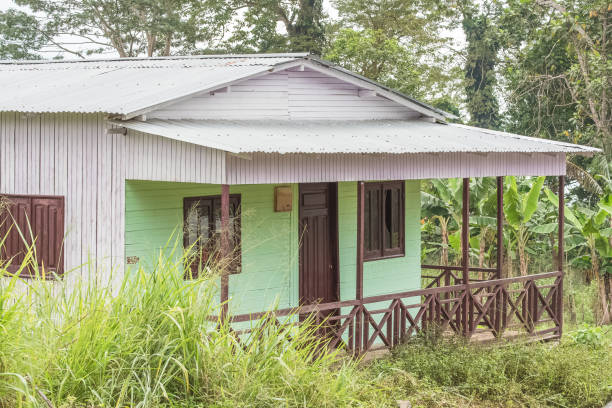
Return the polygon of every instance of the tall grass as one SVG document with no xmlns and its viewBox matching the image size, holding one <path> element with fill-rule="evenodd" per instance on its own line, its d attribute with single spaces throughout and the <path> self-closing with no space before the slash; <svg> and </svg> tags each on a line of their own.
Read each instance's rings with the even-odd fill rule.
<svg viewBox="0 0 612 408">
<path fill-rule="evenodd" d="M 600 408 L 612 399 L 612 337 L 597 345 L 580 343 L 566 338 L 561 344 L 552 343 L 512 344 L 488 346 L 468 343 L 461 339 L 445 339 L 420 337 L 396 349 L 389 358 L 377 361 L 369 370 L 398 397 L 412 400 L 415 407 L 462 407 L 466 406 L 485 407 L 589 407 Z"/>
<path fill-rule="evenodd" d="M 160 256 L 152 270 L 138 269 L 124 278 L 118 288 L 112 288 L 111 282 L 101 282 L 92 270 L 87 279 L 77 280 L 66 278 L 55 282 L 36 280 L 21 281 L 18 277 L 4 278 L 0 290 L 0 407 L 159 407 L 184 407 L 199 406 L 236 407 L 245 406 L 330 407 L 354 405 L 377 406 L 379 401 L 373 385 L 365 381 L 354 362 L 341 359 L 337 353 L 319 354 L 321 343 L 314 342 L 310 325 L 289 330 L 260 322 L 259 328 L 240 344 L 228 326 L 210 318 L 218 313 L 216 301 L 217 293 L 213 277 L 189 281 L 183 279 L 182 261 Z"/>
<path fill-rule="evenodd" d="M 598 347 L 566 341 L 559 345 L 546 344 L 487 347 L 467 344 L 458 340 L 418 339 L 396 349 L 391 355 L 367 367 L 338 353 L 319 353 L 324 342 L 315 338 L 312 323 L 290 328 L 267 324 L 263 318 L 252 333 L 238 338 L 228 325 L 214 319 L 219 313 L 217 280 L 214 271 L 195 280 L 184 280 L 182 259 L 171 252 L 165 256 L 160 255 L 150 268 L 133 270 L 116 283 L 111 277 L 104 278 L 87 265 L 55 281 L 40 279 L 22 280 L 0 267 L 0 336 L 0 407 L 31 407 L 54 408 L 93 407 L 394 407 L 398 399 L 410 399 L 415 407 L 473 407 L 509 406 L 598 407 L 612 398 L 612 351 L 608 340 Z M 33 255 L 29 254 L 26 259 L 34 269 Z"/>
</svg>

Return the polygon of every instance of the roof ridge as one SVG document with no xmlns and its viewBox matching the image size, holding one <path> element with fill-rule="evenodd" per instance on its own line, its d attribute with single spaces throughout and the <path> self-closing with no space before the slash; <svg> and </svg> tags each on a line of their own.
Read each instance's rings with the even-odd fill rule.
<svg viewBox="0 0 612 408">
<path fill-rule="evenodd" d="M 46 60 L 0 60 L 0 64 L 5 65 L 41 65 L 48 64 L 71 63 L 111 62 L 148 61 L 194 60 L 203 59 L 227 59 L 240 58 L 244 59 L 255 58 L 304 58 L 312 55 L 308 53 L 250 53 L 248 54 L 203 54 L 197 55 L 175 56 L 136 57 L 120 58 L 121 57 L 85 59 Z"/>
</svg>

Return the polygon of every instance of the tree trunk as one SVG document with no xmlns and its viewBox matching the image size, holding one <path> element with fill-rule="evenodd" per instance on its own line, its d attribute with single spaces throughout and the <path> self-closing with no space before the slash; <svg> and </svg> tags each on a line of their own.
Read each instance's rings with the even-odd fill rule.
<svg viewBox="0 0 612 408">
<path fill-rule="evenodd" d="M 479 253 L 479 261 L 478 263 L 480 268 L 484 268 L 485 248 L 485 239 L 486 229 L 485 229 L 480 238 Z M 484 279 L 484 274 L 483 272 L 479 272 L 479 279 L 482 280 Z"/>
<path fill-rule="evenodd" d="M 507 276 L 508 278 L 513 276 L 513 272 L 512 261 L 510 246 L 508 244 L 507 249 Z"/>
<path fill-rule="evenodd" d="M 527 254 L 526 254 L 524 245 L 520 244 L 518 244 L 519 259 L 521 276 L 527 276 L 528 266 Z"/>
<path fill-rule="evenodd" d="M 599 297 L 600 304 L 601 310 L 602 315 L 599 324 L 608 324 L 612 323 L 611 316 L 612 311 L 611 306 L 612 297 L 610 294 L 610 279 L 607 275 L 598 277 Z"/>
</svg>

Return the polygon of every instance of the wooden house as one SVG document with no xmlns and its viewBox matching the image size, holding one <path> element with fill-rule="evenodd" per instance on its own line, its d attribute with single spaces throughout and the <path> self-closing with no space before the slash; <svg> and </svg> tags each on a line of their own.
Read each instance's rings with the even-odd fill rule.
<svg viewBox="0 0 612 408">
<path fill-rule="evenodd" d="M 102 273 L 120 275 L 134 265 L 150 263 L 173 235 L 196 254 L 196 263 L 206 262 L 217 248 L 227 271 L 220 280 L 220 299 L 238 321 L 248 321 L 274 305 L 282 316 L 298 305 L 309 305 L 302 310 L 331 316 L 338 339 L 361 351 L 378 341 L 391 345 L 407 332 L 432 321 L 468 335 L 483 329 L 499 336 L 512 317 L 533 335 L 537 323 L 548 324 L 539 334 L 560 335 L 562 327 L 562 271 L 511 280 L 500 279 L 500 267 L 487 270 L 488 280 L 475 282 L 469 276 L 478 270 L 465 261 L 460 267 L 424 266 L 437 272 L 429 288 L 421 288 L 420 180 L 434 178 L 465 178 L 464 198 L 468 196 L 470 177 L 497 177 L 501 189 L 501 176 L 560 176 L 563 183 L 567 154 L 594 154 L 598 149 L 448 123 L 449 114 L 317 58 L 302 54 L 268 54 L 70 61 L 1 62 L 0 71 L 0 194 L 8 200 L 8 213 L 24 231 L 26 221 L 32 225 L 40 267 L 71 279 L 81 278 L 80 264 L 91 263 Z M 0 236 L 9 234 L 1 255 L 14 271 L 23 254 L 24 240 L 4 221 Z M 511 293 L 508 287 L 518 283 L 522 289 Z M 464 243 L 470 237 L 465 224 Z"/>
</svg>

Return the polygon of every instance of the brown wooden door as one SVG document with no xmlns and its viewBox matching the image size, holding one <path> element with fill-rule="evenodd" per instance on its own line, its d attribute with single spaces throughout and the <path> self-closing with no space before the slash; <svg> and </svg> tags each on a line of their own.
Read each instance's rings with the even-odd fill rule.
<svg viewBox="0 0 612 408">
<path fill-rule="evenodd" d="M 299 258 L 300 262 L 299 295 L 301 304 L 333 302 L 339 300 L 339 285 L 337 242 L 337 189 L 335 183 L 317 183 L 315 184 L 300 184 L 299 193 L 299 210 L 301 242 Z"/>
</svg>

